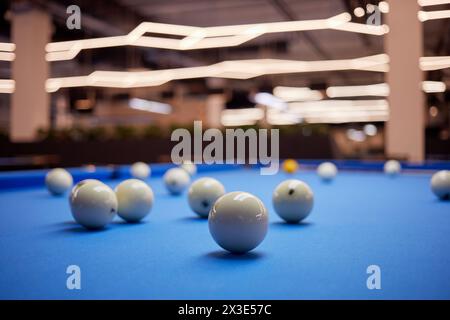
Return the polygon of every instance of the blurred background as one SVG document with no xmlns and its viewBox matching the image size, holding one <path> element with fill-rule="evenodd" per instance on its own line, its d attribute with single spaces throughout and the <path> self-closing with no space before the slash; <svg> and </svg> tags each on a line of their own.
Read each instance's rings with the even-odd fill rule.
<svg viewBox="0 0 450 320">
<path fill-rule="evenodd" d="M 105 0 L 76 1 L 12 0 L 0 2 L 0 170 L 91 164 L 122 164 L 136 161 L 169 162 L 171 148 L 170 133 L 175 127 L 191 128 L 194 120 L 202 120 L 204 128 L 280 128 L 280 158 L 381 160 L 389 158 L 419 162 L 427 160 L 450 160 L 450 22 L 450 4 L 441 0 L 394 0 L 390 1 L 340 0 Z"/>
</svg>

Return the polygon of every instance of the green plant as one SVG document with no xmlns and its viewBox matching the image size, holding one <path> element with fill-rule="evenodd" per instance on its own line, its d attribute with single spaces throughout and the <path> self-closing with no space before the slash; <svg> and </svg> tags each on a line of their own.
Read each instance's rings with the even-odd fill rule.
<svg viewBox="0 0 450 320">
<path fill-rule="evenodd" d="M 136 128 L 135 128 L 131 126 L 125 126 L 121 125 L 114 128 L 114 137 L 118 139 L 130 139 L 135 138 L 138 136 Z"/>
<path fill-rule="evenodd" d="M 153 125 L 147 125 L 143 130 L 143 136 L 147 138 L 156 137 L 162 137 L 164 136 L 164 132 L 163 131 L 159 126 Z"/>
<path fill-rule="evenodd" d="M 82 127 L 78 126 L 74 126 L 67 131 L 68 138 L 71 140 L 76 141 L 81 141 L 85 139 L 86 135 L 86 129 Z"/>
<path fill-rule="evenodd" d="M 53 129 L 51 129 L 39 128 L 37 131 L 37 136 L 38 140 L 47 140 L 45 141 L 52 140 L 56 140 L 57 138 L 57 130 Z"/>
<path fill-rule="evenodd" d="M 95 127 L 87 130 L 86 129 L 85 136 L 86 140 L 93 141 L 105 140 L 108 136 L 107 131 L 104 127 Z"/>
<path fill-rule="evenodd" d="M 9 141 L 9 135 L 7 131 L 3 129 L 0 129 L 0 141 Z"/>
</svg>

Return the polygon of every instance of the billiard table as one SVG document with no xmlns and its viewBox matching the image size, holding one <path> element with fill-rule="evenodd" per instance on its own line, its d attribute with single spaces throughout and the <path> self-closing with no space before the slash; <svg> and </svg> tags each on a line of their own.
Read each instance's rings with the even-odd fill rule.
<svg viewBox="0 0 450 320">
<path fill-rule="evenodd" d="M 450 299 L 450 201 L 439 201 L 432 193 L 429 186 L 431 174 L 438 169 L 449 168 L 449 163 L 427 164 L 418 166 L 403 164 L 404 172 L 399 176 L 392 178 L 383 175 L 381 162 L 335 161 L 341 171 L 332 183 L 323 183 L 313 170 L 320 161 L 300 160 L 300 170 L 292 176 L 282 172 L 271 176 L 261 176 L 258 166 L 222 165 L 200 165 L 196 177 L 212 176 L 223 183 L 227 191 L 247 191 L 261 198 L 269 212 L 269 232 L 261 245 L 247 254 L 237 255 L 225 252 L 217 245 L 209 234 L 207 220 L 199 218 L 189 209 L 186 192 L 180 196 L 170 196 L 162 183 L 162 174 L 172 165 L 166 164 L 152 164 L 153 175 L 148 181 L 156 195 L 153 210 L 141 223 L 129 224 L 117 218 L 104 230 L 88 231 L 75 223 L 70 212 L 67 195 L 60 197 L 51 196 L 44 186 L 45 171 L 0 172 L 0 299 Z M 271 202 L 272 192 L 276 185 L 286 178 L 298 178 L 308 183 L 314 191 L 315 203 L 311 215 L 301 224 L 286 224 L 274 212 Z M 128 166 L 114 167 L 70 168 L 76 182 L 89 177 L 100 179 L 112 187 L 129 176 Z M 70 265 L 80 266 L 81 290 L 69 290 L 65 284 L 69 276 L 66 272 Z M 367 280 L 372 275 L 367 269 L 374 265 L 379 267 L 380 289 L 368 289 Z"/>
</svg>

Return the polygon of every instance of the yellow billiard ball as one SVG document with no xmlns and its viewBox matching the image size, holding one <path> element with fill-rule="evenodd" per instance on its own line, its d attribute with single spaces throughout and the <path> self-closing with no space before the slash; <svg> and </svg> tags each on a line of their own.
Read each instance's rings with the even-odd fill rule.
<svg viewBox="0 0 450 320">
<path fill-rule="evenodd" d="M 282 164 L 282 168 L 284 172 L 291 174 L 295 173 L 298 170 L 299 166 L 296 160 L 292 159 L 286 159 Z"/>
</svg>

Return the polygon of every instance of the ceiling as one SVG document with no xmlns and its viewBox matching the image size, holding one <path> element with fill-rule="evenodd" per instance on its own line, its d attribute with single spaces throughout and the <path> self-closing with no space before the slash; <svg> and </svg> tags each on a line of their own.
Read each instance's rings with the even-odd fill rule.
<svg viewBox="0 0 450 320">
<path fill-rule="evenodd" d="M 58 41 L 126 34 L 143 21 L 147 21 L 196 26 L 211 26 L 327 18 L 343 12 L 353 12 L 354 8 L 379 1 L 353 0 L 171 0 L 85 0 L 75 1 L 71 0 L 53 1 L 35 0 L 36 1 L 2 1 L 0 8 L 3 17 L 9 8 L 26 3 L 41 6 L 51 13 L 55 24 L 55 30 L 52 41 Z M 384 53 L 382 37 L 331 30 L 320 30 L 304 32 L 280 33 L 261 36 L 238 47 L 197 50 L 178 52 L 160 49 L 124 47 L 83 51 L 75 60 L 52 63 L 52 76 L 65 76 L 86 74 L 95 70 L 122 70 L 132 68 L 158 69 L 204 65 L 227 60 L 265 58 L 304 60 L 344 59 Z M 325 83 L 329 85 L 353 85 L 383 82 L 383 75 L 375 72 L 351 71 L 340 71 L 309 74 L 293 74 L 257 78 L 255 82 L 270 82 L 274 85 L 290 85 L 294 86 Z M 450 55 L 450 25 L 447 19 L 428 22 L 424 24 L 424 55 Z M 82 14 L 82 29 L 78 31 L 69 30 L 65 27 L 66 7 L 72 3 L 80 6 Z M 0 20 L 0 38 L 7 39 L 9 31 L 8 20 Z M 448 74 L 440 72 L 430 76 L 434 78 L 448 78 Z M 364 23 L 364 18 L 353 17 L 353 21 Z"/>
</svg>

